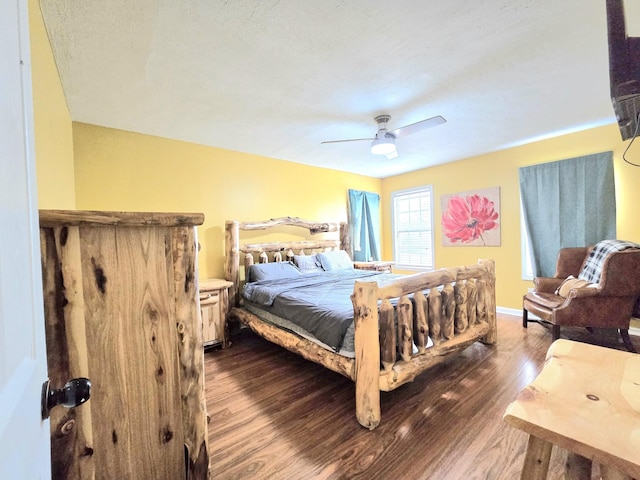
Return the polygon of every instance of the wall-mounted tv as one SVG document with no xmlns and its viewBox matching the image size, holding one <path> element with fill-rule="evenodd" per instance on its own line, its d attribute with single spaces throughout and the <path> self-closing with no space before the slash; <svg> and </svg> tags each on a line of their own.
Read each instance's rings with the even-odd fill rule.
<svg viewBox="0 0 640 480">
<path fill-rule="evenodd" d="M 640 37 L 629 37 L 626 30 L 624 0 L 606 0 L 608 34 L 610 87 L 612 103 L 617 119 L 622 139 L 626 140 L 633 137 L 640 121 Z"/>
</svg>

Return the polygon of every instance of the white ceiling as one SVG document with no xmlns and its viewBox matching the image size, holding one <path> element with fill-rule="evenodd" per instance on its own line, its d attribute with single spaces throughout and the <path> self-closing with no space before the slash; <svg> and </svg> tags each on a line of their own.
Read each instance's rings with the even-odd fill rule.
<svg viewBox="0 0 640 480">
<path fill-rule="evenodd" d="M 609 94 L 608 61 L 605 2 L 601 0 L 403 0 L 393 2 L 373 0 L 135 0 L 40 0 L 72 120 L 378 177 L 385 177 L 526 143 L 530 141 L 615 122 Z M 391 114 L 390 129 L 436 115 L 443 115 L 449 122 L 398 140 L 399 157 L 392 160 L 370 154 L 368 141 L 321 145 L 324 140 L 371 137 L 376 133 L 375 115 Z"/>
</svg>

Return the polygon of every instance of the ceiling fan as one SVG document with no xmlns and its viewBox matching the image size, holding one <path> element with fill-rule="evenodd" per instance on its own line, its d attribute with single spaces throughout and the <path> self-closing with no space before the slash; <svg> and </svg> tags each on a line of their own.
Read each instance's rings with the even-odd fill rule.
<svg viewBox="0 0 640 480">
<path fill-rule="evenodd" d="M 389 121 L 391 117 L 388 115 L 379 115 L 374 119 L 378 125 L 378 130 L 374 138 L 368 138 L 350 139 L 326 141 L 320 142 L 323 144 L 358 141 L 371 141 L 371 153 L 379 155 L 384 155 L 389 159 L 396 158 L 398 155 L 395 142 L 396 138 L 403 137 L 446 122 L 445 118 L 439 115 L 429 118 L 389 131 L 387 127 Z"/>
</svg>

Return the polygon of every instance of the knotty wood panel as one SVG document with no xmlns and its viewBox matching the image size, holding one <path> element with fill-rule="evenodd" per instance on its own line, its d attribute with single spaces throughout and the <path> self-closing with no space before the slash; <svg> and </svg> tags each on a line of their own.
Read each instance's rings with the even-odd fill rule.
<svg viewBox="0 0 640 480">
<path fill-rule="evenodd" d="M 101 469 L 98 475 L 103 478 L 180 478 L 184 476 L 182 448 L 175 445 L 183 445 L 178 374 L 175 351 L 177 342 L 173 306 L 171 264 L 165 256 L 158 256 L 158 251 L 171 255 L 171 238 L 167 228 L 150 227 L 143 229 L 125 227 L 116 229 L 83 229 L 81 241 L 83 262 L 83 276 L 94 280 L 85 283 L 85 299 L 88 351 L 101 353 L 89 356 L 89 369 L 94 388 L 92 396 L 92 411 L 100 413 L 100 421 L 95 421 L 94 454 Z"/>
<path fill-rule="evenodd" d="M 208 452 L 201 321 L 198 301 L 196 235 L 193 222 L 202 222 L 202 214 L 95 212 L 40 211 L 44 300 L 49 376 L 55 389 L 71 378 L 85 375 L 92 380 L 91 400 L 77 408 L 55 407 L 51 413 L 52 470 L 54 479 L 116 478 L 148 480 L 204 479 L 208 477 Z"/>
<path fill-rule="evenodd" d="M 59 388 L 72 378 L 89 376 L 85 323 L 81 261 L 78 228 L 41 228 L 40 233 L 43 274 L 43 290 L 48 373 L 52 388 Z M 52 478 L 91 478 L 95 470 L 95 460 L 93 454 L 92 407 L 90 402 L 77 409 L 53 408 L 50 413 L 52 453 Z"/>
<path fill-rule="evenodd" d="M 207 416 L 204 395 L 204 350 L 202 324 L 198 296 L 196 273 L 196 232 L 194 228 L 180 227 L 173 230 L 172 250 L 173 254 L 173 297 L 175 301 L 175 323 L 177 334 L 177 351 L 180 375 L 180 394 L 185 447 L 188 458 L 187 465 L 187 479 L 207 479 L 209 462 L 207 431 Z"/>
</svg>

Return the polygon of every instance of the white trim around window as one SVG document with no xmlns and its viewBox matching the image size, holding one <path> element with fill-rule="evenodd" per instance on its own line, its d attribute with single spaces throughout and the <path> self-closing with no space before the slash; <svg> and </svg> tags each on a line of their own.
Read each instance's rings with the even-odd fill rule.
<svg viewBox="0 0 640 480">
<path fill-rule="evenodd" d="M 393 259 L 395 263 L 395 268 L 407 270 L 432 270 L 434 266 L 434 237 L 433 228 L 434 224 L 433 209 L 433 190 L 431 185 L 392 192 L 391 199 L 393 254 Z"/>
<path fill-rule="evenodd" d="M 530 247 L 529 237 L 524 216 L 522 200 L 520 197 L 520 216 L 521 238 L 521 258 L 522 280 L 533 280 L 534 275 L 533 272 L 533 265 Z"/>
</svg>

